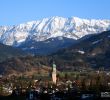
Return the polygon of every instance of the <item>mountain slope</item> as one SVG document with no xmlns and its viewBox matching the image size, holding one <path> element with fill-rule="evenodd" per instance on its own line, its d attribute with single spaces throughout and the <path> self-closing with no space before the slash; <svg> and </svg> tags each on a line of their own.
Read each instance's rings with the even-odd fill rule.
<svg viewBox="0 0 110 100">
<path fill-rule="evenodd" d="M 66 64 L 66 66 L 70 66 L 72 69 L 72 66 L 76 67 L 80 69 L 79 67 L 85 67 L 98 68 L 103 67 L 109 69 L 110 69 L 110 41 L 110 31 L 106 31 L 108 32 L 104 32 L 96 35 L 93 35 L 87 39 L 83 40 L 78 43 L 74 45 L 69 48 L 67 48 L 63 50 L 61 50 L 56 53 L 52 55 L 58 64 L 61 65 L 60 63 L 62 62 Z"/>
<path fill-rule="evenodd" d="M 37 41 L 39 42 L 35 41 L 30 41 L 32 40 L 28 41 L 27 41 L 20 45 L 19 48 L 21 48 L 23 50 L 32 54 L 43 55 L 45 55 L 53 53 L 59 50 L 60 49 L 61 49 L 71 46 L 71 45 L 76 43 L 76 40 L 70 39 L 63 37 L 58 37 L 56 38 L 51 38 L 44 41 Z"/>
<path fill-rule="evenodd" d="M 15 74 L 18 73 L 23 73 L 21 74 L 28 72 L 33 72 L 33 69 L 36 73 L 37 72 L 40 70 L 40 72 L 43 68 L 45 71 L 48 70 L 47 73 L 49 73 L 48 67 L 53 65 L 52 64 L 53 60 L 54 60 L 57 66 L 57 70 L 62 71 L 82 71 L 86 69 L 86 70 L 97 69 L 102 68 L 102 67 L 106 69 L 110 69 L 110 31 L 106 31 L 99 34 L 92 35 L 89 37 L 83 40 L 81 39 L 79 43 L 77 43 L 72 46 L 68 48 L 66 48 L 48 56 L 34 56 L 20 57 L 16 57 L 12 58 L 0 63 L 0 74 L 3 74 L 8 75 L 13 73 L 13 70 Z M 41 67 L 43 66 L 49 66 L 47 67 Z M 50 67 L 49 69 L 51 69 Z"/>
<path fill-rule="evenodd" d="M 1 44 L 0 45 L 0 62 L 7 59 L 8 58 L 14 57 L 17 56 L 25 56 L 27 54 L 25 52 L 19 49 L 12 47 Z"/>
<path fill-rule="evenodd" d="M 42 76 L 42 75 L 49 74 L 52 69 L 50 69 L 52 68 L 46 65 L 50 64 L 49 63 L 46 57 L 42 56 L 44 57 L 38 56 L 31 56 L 30 55 L 23 57 L 24 56 L 20 57 L 16 57 L 10 58 L 2 62 L 0 62 L 0 75 L 5 75 L 3 76 L 7 75 L 11 76 L 12 75 L 20 76 L 21 75 L 28 75 L 26 76 L 36 75 L 38 74 Z M 48 64 L 46 64 L 47 62 Z"/>
</svg>

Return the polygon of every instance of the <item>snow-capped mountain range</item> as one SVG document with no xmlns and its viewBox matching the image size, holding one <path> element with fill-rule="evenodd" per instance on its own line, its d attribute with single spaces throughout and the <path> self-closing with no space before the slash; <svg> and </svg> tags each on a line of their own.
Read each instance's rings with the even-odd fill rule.
<svg viewBox="0 0 110 100">
<path fill-rule="evenodd" d="M 28 22 L 23 24 L 11 26 L 0 26 L 0 42 L 4 44 L 14 46 L 18 46 L 27 41 L 33 40 L 37 42 L 40 41 L 44 41 L 51 38 L 62 37 L 70 38 L 76 40 L 77 40 L 85 36 L 86 35 L 98 33 L 105 31 L 110 29 L 110 20 L 100 20 L 90 19 L 92 20 L 85 19 L 81 19 L 77 17 L 75 17 L 67 18 L 59 17 L 55 16 L 57 17 L 45 18 L 41 20 Z"/>
</svg>

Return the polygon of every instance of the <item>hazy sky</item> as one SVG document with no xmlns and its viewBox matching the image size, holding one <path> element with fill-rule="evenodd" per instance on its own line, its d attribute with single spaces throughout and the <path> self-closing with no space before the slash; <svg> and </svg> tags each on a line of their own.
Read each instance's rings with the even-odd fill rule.
<svg viewBox="0 0 110 100">
<path fill-rule="evenodd" d="M 0 25 L 11 25 L 23 23 L 28 21 L 37 20 L 48 17 L 56 16 L 69 17 L 73 16 L 83 18 L 103 19 L 110 19 L 110 0 L 0 0 Z"/>
</svg>

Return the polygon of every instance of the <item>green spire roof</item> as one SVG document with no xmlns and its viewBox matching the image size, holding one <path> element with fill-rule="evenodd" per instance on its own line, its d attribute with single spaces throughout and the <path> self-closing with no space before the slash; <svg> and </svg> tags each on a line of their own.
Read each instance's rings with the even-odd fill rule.
<svg viewBox="0 0 110 100">
<path fill-rule="evenodd" d="M 57 65 L 53 64 L 53 68 L 56 68 L 56 66 Z"/>
</svg>

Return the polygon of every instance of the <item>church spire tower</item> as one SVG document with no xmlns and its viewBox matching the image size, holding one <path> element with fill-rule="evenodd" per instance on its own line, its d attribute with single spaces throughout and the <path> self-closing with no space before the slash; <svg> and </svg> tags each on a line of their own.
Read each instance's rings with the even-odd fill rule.
<svg viewBox="0 0 110 100">
<path fill-rule="evenodd" d="M 55 63 L 53 63 L 52 70 L 52 80 L 55 85 L 56 83 L 56 67 Z"/>
</svg>

